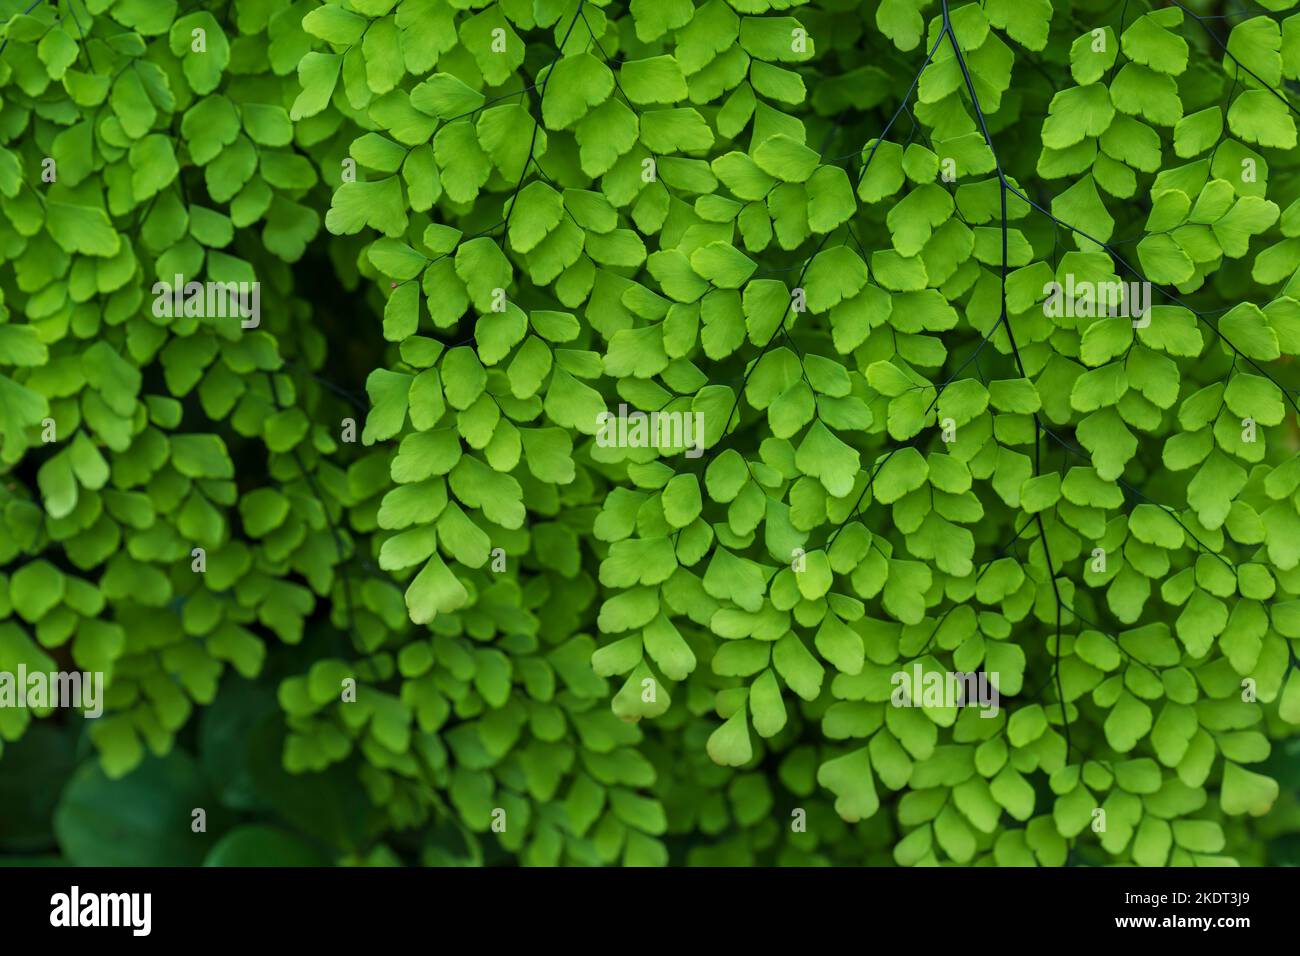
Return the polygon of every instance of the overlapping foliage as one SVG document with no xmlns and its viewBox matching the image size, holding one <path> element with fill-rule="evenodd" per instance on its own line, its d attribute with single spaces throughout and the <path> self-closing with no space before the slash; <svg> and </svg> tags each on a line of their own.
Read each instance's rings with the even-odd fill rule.
<svg viewBox="0 0 1300 956">
<path fill-rule="evenodd" d="M 62 794 L 54 824 L 62 854 L 79 862 L 368 861 L 598 863 L 1182 864 L 1295 860 L 1300 708 L 1300 486 L 1293 359 L 1300 349 L 1300 184 L 1292 81 L 1300 79 L 1300 17 L 1285 0 L 1223 8 L 1129 3 L 700 0 L 230 0 L 180 6 L 173 0 L 0 1 L 6 20 L 0 69 L 0 670 L 75 668 L 109 673 L 108 713 L 98 721 L 29 726 L 42 712 L 0 709 L 0 801 L 8 849 L 49 849 L 31 793 Z M 262 321 L 153 314 L 153 285 L 176 276 L 262 284 Z M 1002 710 L 890 706 L 893 673 L 912 668 L 985 673 L 999 686 Z M 703 415 L 705 452 L 598 443 L 599 414 L 618 407 Z M 1051 283 L 1152 283 L 1146 319 L 1045 306 Z M 105 821 L 138 802 L 152 809 L 137 840 L 104 842 Z M 213 814 L 207 834 L 191 831 L 192 807 Z"/>
</svg>

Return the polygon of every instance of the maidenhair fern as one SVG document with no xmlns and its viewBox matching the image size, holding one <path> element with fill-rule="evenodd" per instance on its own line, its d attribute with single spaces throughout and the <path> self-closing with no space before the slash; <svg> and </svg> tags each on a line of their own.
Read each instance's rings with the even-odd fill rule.
<svg viewBox="0 0 1300 956">
<path fill-rule="evenodd" d="M 1300 161 L 1295 150 L 1300 21 L 1292 0 L 1209 8 L 1201 3 L 686 0 L 213 0 L 0 1 L 0 671 L 104 673 L 104 716 L 84 721 L 52 706 L 0 706 L 0 771 L 37 768 L 62 794 L 55 817 L 0 826 L 0 849 L 59 852 L 71 862 L 483 862 L 542 864 L 1187 864 L 1296 862 L 1300 641 Z M 136 842 L 95 838 L 133 800 L 154 807 Z"/>
</svg>

